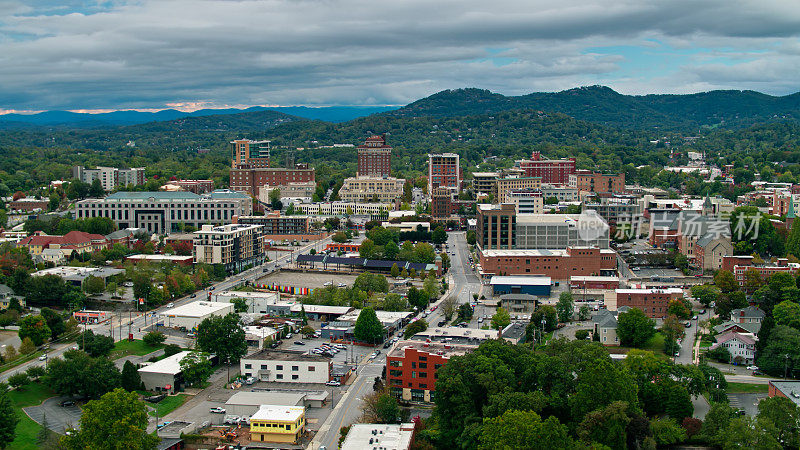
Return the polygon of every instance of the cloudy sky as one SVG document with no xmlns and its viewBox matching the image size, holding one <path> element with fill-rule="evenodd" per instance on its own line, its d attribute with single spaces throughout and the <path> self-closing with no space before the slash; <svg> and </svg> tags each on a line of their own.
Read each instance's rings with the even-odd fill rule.
<svg viewBox="0 0 800 450">
<path fill-rule="evenodd" d="M 797 0 L 325 0 L 206 1 L 164 0 L 148 1 L 0 0 L 0 112 L 60 109 L 78 110 L 149 109 L 268 105 L 401 105 L 447 88 L 478 87 L 509 95 L 561 90 L 584 85 L 602 84 L 626 94 L 699 92 L 714 89 L 751 89 L 780 96 L 800 90 L 800 9 Z"/>
</svg>

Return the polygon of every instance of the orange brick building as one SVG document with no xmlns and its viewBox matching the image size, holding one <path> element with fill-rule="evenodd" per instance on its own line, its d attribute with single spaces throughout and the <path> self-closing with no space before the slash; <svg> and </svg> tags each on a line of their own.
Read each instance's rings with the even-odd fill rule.
<svg viewBox="0 0 800 450">
<path fill-rule="evenodd" d="M 565 250 L 480 250 L 479 257 L 483 276 L 501 275 L 543 275 L 558 280 L 567 280 L 574 276 L 602 275 L 607 274 L 612 275 L 616 274 L 617 265 L 616 254 L 613 250 L 590 247 L 569 247 Z"/>
<path fill-rule="evenodd" d="M 617 305 L 618 309 L 623 306 L 641 309 L 648 317 L 655 318 L 666 318 L 669 304 L 672 300 L 681 299 L 683 296 L 683 291 L 678 288 L 646 288 L 644 289 L 616 289 Z"/>
</svg>

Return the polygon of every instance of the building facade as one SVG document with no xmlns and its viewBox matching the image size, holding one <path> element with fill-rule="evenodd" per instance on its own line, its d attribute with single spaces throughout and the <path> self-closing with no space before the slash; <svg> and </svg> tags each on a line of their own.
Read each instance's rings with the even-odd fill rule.
<svg viewBox="0 0 800 450">
<path fill-rule="evenodd" d="M 624 173 L 616 174 L 605 174 L 584 170 L 578 170 L 569 175 L 569 186 L 575 188 L 581 192 L 588 192 L 600 194 L 621 193 L 625 191 L 625 177 Z"/>
<path fill-rule="evenodd" d="M 259 193 L 259 188 L 266 185 L 271 186 L 276 186 L 289 185 L 289 183 L 310 182 L 315 182 L 315 170 L 306 164 L 297 164 L 292 168 L 284 168 L 252 167 L 247 164 L 243 164 L 233 167 L 230 171 L 230 185 L 231 189 L 237 192 L 245 193 L 253 197 L 258 197 Z"/>
<path fill-rule="evenodd" d="M 250 439 L 254 442 L 274 442 L 295 444 L 300 442 L 301 438 L 305 431 L 306 420 L 305 419 L 305 406 L 261 405 L 260 409 L 250 417 Z"/>
<path fill-rule="evenodd" d="M 472 172 L 473 182 L 473 189 L 476 194 L 493 194 L 496 190 L 496 183 L 499 177 L 499 172 Z"/>
<path fill-rule="evenodd" d="M 399 341 L 387 355 L 386 362 L 386 376 L 388 387 L 393 395 L 406 401 L 433 402 L 435 398 L 435 387 L 437 376 L 437 371 L 446 364 L 452 356 L 462 355 L 475 348 L 475 345 L 450 345 L 441 343 L 414 341 Z"/>
<path fill-rule="evenodd" d="M 366 139 L 365 143 L 357 147 L 358 155 L 358 176 L 379 178 L 391 176 L 391 161 L 392 147 L 386 144 L 385 139 L 385 135 L 374 135 Z"/>
<path fill-rule="evenodd" d="M 143 228 L 150 233 L 161 234 L 178 231 L 182 228 L 181 224 L 194 226 L 198 228 L 204 224 L 222 225 L 230 222 L 234 216 L 252 215 L 252 200 L 245 195 L 227 190 L 218 190 L 209 194 L 199 195 L 188 192 L 117 192 L 102 199 L 89 199 L 76 202 L 75 218 L 105 217 L 110 219 L 120 228 Z"/>
<path fill-rule="evenodd" d="M 314 215 L 387 215 L 388 212 L 396 209 L 396 205 L 392 203 L 361 203 L 338 201 L 332 202 L 318 203 L 295 205 L 295 211 L 301 211 L 303 214 Z"/>
<path fill-rule="evenodd" d="M 347 202 L 376 202 L 389 203 L 398 200 L 403 194 L 403 188 L 406 180 L 386 176 L 382 177 L 378 176 L 359 176 L 357 177 L 346 178 L 343 183 L 338 193 L 341 200 Z"/>
<path fill-rule="evenodd" d="M 526 177 L 540 177 L 543 183 L 567 184 L 569 181 L 569 176 L 575 172 L 576 168 L 576 161 L 574 158 L 566 159 L 552 160 L 542 159 L 540 152 L 534 151 L 530 160 L 524 160 L 518 161 L 518 165 Z"/>
<path fill-rule="evenodd" d="M 541 188 L 541 178 L 537 177 L 505 177 L 496 180 L 496 189 L 494 193 L 496 202 L 501 203 L 505 203 L 510 201 L 508 195 L 511 191 L 526 190 L 530 189 L 537 190 Z"/>
<path fill-rule="evenodd" d="M 270 161 L 270 141 L 266 140 L 256 141 L 248 139 L 238 139 L 230 142 L 230 146 L 232 161 L 232 168 L 237 168 L 245 165 L 251 168 L 265 168 L 269 167 Z"/>
<path fill-rule="evenodd" d="M 648 317 L 655 318 L 666 318 L 670 301 L 683 299 L 683 290 L 679 288 L 645 288 L 641 289 L 616 289 L 617 308 L 625 306 L 642 310 Z"/>
<path fill-rule="evenodd" d="M 507 202 L 514 204 L 518 214 L 544 214 L 544 198 L 541 191 L 530 189 L 524 189 L 522 190 L 511 190 L 506 194 Z"/>
<path fill-rule="evenodd" d="M 262 227 L 262 235 L 266 236 L 275 235 L 305 235 L 309 234 L 309 218 L 306 216 L 281 216 L 279 212 L 275 212 L 262 216 L 250 216 L 234 217 L 233 223 L 248 225 L 258 225 Z"/>
<path fill-rule="evenodd" d="M 260 202 L 267 204 L 271 203 L 270 194 L 278 188 L 280 201 L 286 206 L 290 203 L 310 203 L 316 190 L 316 183 L 312 181 L 306 181 L 304 182 L 293 182 L 283 185 L 265 185 L 259 187 L 259 193 L 258 197 Z"/>
<path fill-rule="evenodd" d="M 82 166 L 74 166 L 72 170 L 73 178 L 77 179 L 85 183 L 92 184 L 95 179 L 100 180 L 102 186 L 105 191 L 111 191 L 120 186 L 137 185 L 143 185 L 145 182 L 145 168 L 139 168 L 122 169 L 109 167 L 97 167 L 94 169 L 88 169 Z"/>
<path fill-rule="evenodd" d="M 445 153 L 443 154 L 429 154 L 428 181 L 428 187 L 429 191 L 437 187 L 444 187 L 456 189 L 460 189 L 462 178 L 460 164 L 460 155 L 451 153 Z"/>
<path fill-rule="evenodd" d="M 219 226 L 203 225 L 201 229 L 194 233 L 195 237 L 193 241 L 193 254 L 195 263 L 218 264 L 223 264 L 228 272 L 239 272 L 247 266 L 252 266 L 260 264 L 264 261 L 265 254 L 263 250 L 263 229 L 260 225 L 228 224 Z"/>
<path fill-rule="evenodd" d="M 617 269 L 616 254 L 613 250 L 583 247 L 569 247 L 564 250 L 551 249 L 529 250 L 479 250 L 479 256 L 481 275 L 485 277 L 496 275 L 535 275 L 546 276 L 556 280 L 568 280 L 573 276 L 599 276 L 615 274 Z"/>
<path fill-rule="evenodd" d="M 322 384 L 329 381 L 333 362 L 328 358 L 316 355 L 307 355 L 302 352 L 274 350 L 263 350 L 240 359 L 240 372 L 245 377 L 253 377 L 257 380 L 271 382 L 302 383 L 317 383 Z"/>
</svg>

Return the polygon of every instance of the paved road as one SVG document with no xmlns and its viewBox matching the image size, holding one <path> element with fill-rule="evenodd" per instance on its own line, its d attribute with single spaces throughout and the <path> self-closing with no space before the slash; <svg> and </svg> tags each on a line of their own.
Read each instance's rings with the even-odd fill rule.
<svg viewBox="0 0 800 450">
<path fill-rule="evenodd" d="M 709 319 L 711 314 L 710 308 L 705 314 L 698 314 L 698 320 L 691 320 L 691 327 L 685 329 L 685 335 L 681 343 L 679 356 L 675 358 L 675 364 L 693 364 L 693 349 L 695 342 L 695 337 L 697 333 L 700 321 Z"/>
<path fill-rule="evenodd" d="M 69 397 L 52 397 L 44 401 L 41 405 L 23 408 L 27 415 L 38 423 L 42 423 L 43 419 L 47 420 L 48 428 L 58 433 L 63 434 L 67 428 L 78 428 L 82 410 L 77 406 L 59 406 L 61 401 Z"/>
</svg>

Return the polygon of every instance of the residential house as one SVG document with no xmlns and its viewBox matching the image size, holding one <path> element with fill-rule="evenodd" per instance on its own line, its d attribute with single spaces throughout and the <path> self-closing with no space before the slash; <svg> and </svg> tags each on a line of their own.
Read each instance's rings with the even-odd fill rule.
<svg viewBox="0 0 800 450">
<path fill-rule="evenodd" d="M 755 335 L 747 333 L 739 333 L 730 331 L 716 337 L 717 342 L 711 346 L 711 350 L 721 346 L 725 348 L 730 352 L 732 362 L 751 364 L 754 362 L 755 358 L 756 343 L 758 339 Z"/>
</svg>

